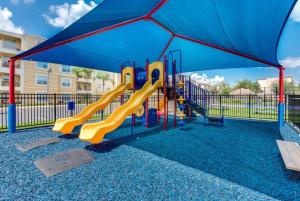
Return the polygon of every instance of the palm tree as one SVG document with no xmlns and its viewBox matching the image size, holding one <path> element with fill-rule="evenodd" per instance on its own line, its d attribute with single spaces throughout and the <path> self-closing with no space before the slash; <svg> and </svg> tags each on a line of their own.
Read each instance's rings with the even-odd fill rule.
<svg viewBox="0 0 300 201">
<path fill-rule="evenodd" d="M 87 79 L 88 80 L 91 76 L 91 72 L 92 74 L 93 70 L 85 68 L 82 68 L 81 71 L 81 75 L 82 77 Z"/>
<path fill-rule="evenodd" d="M 101 79 L 102 81 L 102 90 L 103 88 L 102 94 L 104 94 L 104 90 L 105 82 L 109 80 L 111 80 L 110 75 L 107 73 L 102 72 L 98 72 L 96 76 L 97 79 Z"/>
<path fill-rule="evenodd" d="M 110 80 L 112 84 L 113 88 L 115 85 L 115 80 L 112 78 L 110 78 Z"/>
<path fill-rule="evenodd" d="M 77 67 L 73 67 L 75 68 L 72 68 L 72 74 L 76 76 L 76 95 L 78 91 L 78 79 L 81 75 L 82 73 L 82 69 Z"/>
<path fill-rule="evenodd" d="M 92 78 L 91 77 L 91 72 L 92 74 L 93 70 L 85 68 L 82 68 L 81 70 L 81 74 L 82 78 L 86 78 L 86 86 L 88 89 L 88 79 Z"/>
</svg>

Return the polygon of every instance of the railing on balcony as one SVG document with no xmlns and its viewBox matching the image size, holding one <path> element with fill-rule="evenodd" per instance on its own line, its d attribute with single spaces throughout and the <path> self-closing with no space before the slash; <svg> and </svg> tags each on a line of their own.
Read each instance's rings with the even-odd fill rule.
<svg viewBox="0 0 300 201">
<path fill-rule="evenodd" d="M 1 67 L 9 67 L 9 62 L 5 62 L 7 61 L 1 63 Z M 19 62 L 16 62 L 15 64 L 15 68 L 20 68 L 20 66 L 21 66 Z"/>
<path fill-rule="evenodd" d="M 9 85 L 9 81 L 7 80 L 2 80 L 1 82 L 1 86 L 6 87 L 10 86 Z M 20 87 L 20 81 L 15 81 L 15 87 Z"/>
<path fill-rule="evenodd" d="M 77 91 L 82 92 L 90 92 L 93 90 L 91 88 L 79 87 L 78 86 Z"/>
</svg>

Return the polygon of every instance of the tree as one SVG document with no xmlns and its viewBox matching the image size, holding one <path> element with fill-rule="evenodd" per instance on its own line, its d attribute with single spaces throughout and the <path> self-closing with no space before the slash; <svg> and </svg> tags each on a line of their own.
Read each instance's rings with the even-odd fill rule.
<svg viewBox="0 0 300 201">
<path fill-rule="evenodd" d="M 252 91 L 256 94 L 260 92 L 261 92 L 260 86 L 258 82 L 253 82 L 250 80 L 242 80 L 238 82 L 234 87 L 235 91 L 237 89 L 242 89 L 242 88 L 251 90 Z"/>
<path fill-rule="evenodd" d="M 88 79 L 92 78 L 91 77 L 91 73 L 92 75 L 93 70 L 85 68 L 82 68 L 81 70 L 81 74 L 82 78 L 85 78 L 86 80 L 86 86 L 88 89 Z"/>
<path fill-rule="evenodd" d="M 108 73 L 102 72 L 98 72 L 96 76 L 96 78 L 102 80 L 102 90 L 103 88 L 102 94 L 104 94 L 104 90 L 105 82 L 109 80 L 111 80 L 110 75 Z"/>
<path fill-rule="evenodd" d="M 89 78 L 91 78 L 91 74 L 93 71 L 93 70 L 85 68 L 81 68 L 81 74 L 82 78 L 86 78 L 87 81 Z"/>
<path fill-rule="evenodd" d="M 251 90 L 256 94 L 260 93 L 262 91 L 260 87 L 260 85 L 257 81 L 253 83 L 252 86 Z"/>
<path fill-rule="evenodd" d="M 227 95 L 229 95 L 232 90 L 229 84 L 224 81 L 218 84 L 219 86 L 219 90 L 220 94 Z"/>
<path fill-rule="evenodd" d="M 285 80 L 284 85 L 284 93 L 287 94 L 291 94 L 295 92 L 296 90 L 297 92 L 297 88 L 293 83 L 289 82 L 286 82 Z M 279 84 L 278 82 L 274 82 L 272 85 L 272 89 L 273 93 L 279 92 Z"/>
<path fill-rule="evenodd" d="M 76 76 L 76 95 L 78 91 L 78 79 L 81 75 L 82 71 L 81 72 L 82 69 L 77 67 L 73 67 L 75 68 L 72 68 L 72 74 Z"/>
<path fill-rule="evenodd" d="M 230 86 L 226 81 L 221 81 L 223 82 L 213 85 L 209 85 L 208 91 L 209 90 L 211 94 L 220 94 L 229 95 L 229 94 L 232 90 Z"/>
</svg>

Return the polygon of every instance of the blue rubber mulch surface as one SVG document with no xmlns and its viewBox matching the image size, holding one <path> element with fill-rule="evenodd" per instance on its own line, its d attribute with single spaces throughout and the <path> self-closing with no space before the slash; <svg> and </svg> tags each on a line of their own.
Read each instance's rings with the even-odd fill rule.
<svg viewBox="0 0 300 201">
<path fill-rule="evenodd" d="M 256 122 L 233 120 L 226 120 L 224 128 L 209 126 L 198 120 L 185 125 L 183 128 L 171 129 L 164 131 L 157 127 L 146 129 L 140 126 L 134 129 L 134 135 L 130 134 L 130 123 L 126 122 L 120 129 L 107 136 L 108 141 L 96 146 L 90 146 L 86 143 L 81 142 L 76 138 L 62 138 L 61 142 L 34 149 L 26 153 L 21 153 L 15 148 L 15 144 L 37 138 L 53 136 L 57 136 L 48 128 L 24 131 L 13 135 L 4 134 L 0 136 L 0 200 L 152 200 L 271 200 L 275 198 L 285 200 L 299 200 L 300 184 L 288 180 L 288 175 L 283 166 L 275 140 L 281 138 L 273 122 Z M 33 164 L 34 160 L 62 151 L 78 147 L 87 148 L 96 159 L 93 162 L 52 177 L 46 178 Z"/>
</svg>

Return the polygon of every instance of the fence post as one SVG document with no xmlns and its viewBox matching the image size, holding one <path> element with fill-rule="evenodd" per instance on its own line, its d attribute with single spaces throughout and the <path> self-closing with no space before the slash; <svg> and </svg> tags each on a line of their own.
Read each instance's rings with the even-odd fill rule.
<svg viewBox="0 0 300 201">
<path fill-rule="evenodd" d="M 189 77 L 188 91 L 188 95 L 189 93 L 188 98 L 190 102 L 192 97 L 191 94 L 191 77 Z"/>
<path fill-rule="evenodd" d="M 218 95 L 220 96 L 219 100 L 220 104 L 218 105 L 220 105 L 219 110 L 221 116 L 222 114 L 222 95 Z"/>
<path fill-rule="evenodd" d="M 57 96 L 55 92 L 54 94 L 54 98 L 53 96 L 54 100 L 54 119 L 56 122 L 57 118 Z"/>
<path fill-rule="evenodd" d="M 89 103 L 89 94 L 86 94 L 86 105 L 90 104 Z"/>
<path fill-rule="evenodd" d="M 248 117 L 251 118 L 251 94 L 249 94 L 248 99 L 248 113 L 249 111 Z"/>
<path fill-rule="evenodd" d="M 285 105 L 285 115 L 284 120 L 286 123 L 287 119 L 287 112 L 288 102 L 289 98 L 287 97 L 290 95 L 286 94 L 285 95 L 285 101 L 284 99 Z"/>
</svg>

